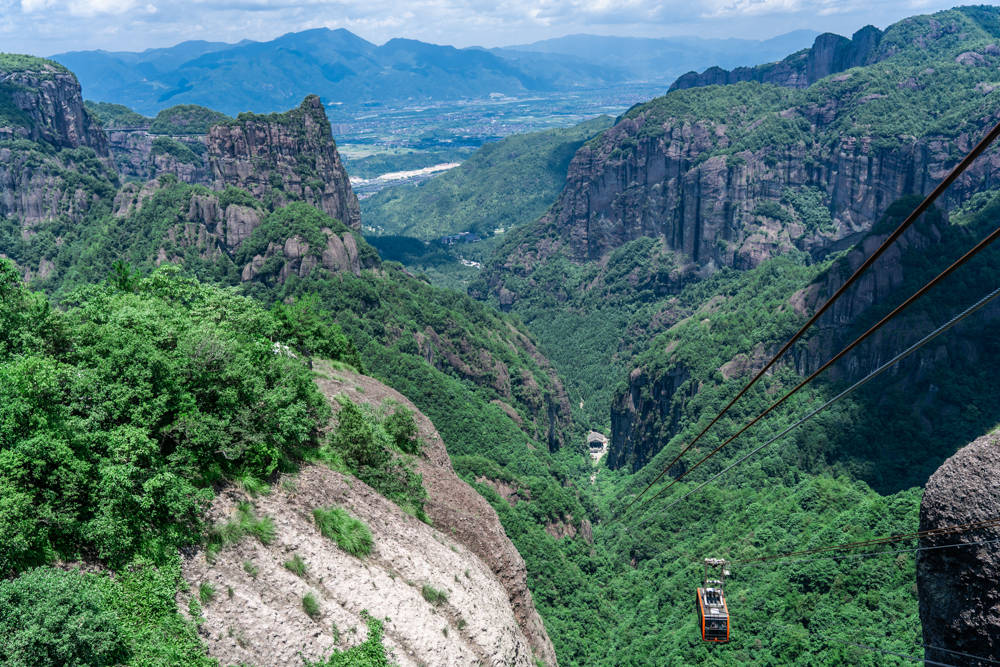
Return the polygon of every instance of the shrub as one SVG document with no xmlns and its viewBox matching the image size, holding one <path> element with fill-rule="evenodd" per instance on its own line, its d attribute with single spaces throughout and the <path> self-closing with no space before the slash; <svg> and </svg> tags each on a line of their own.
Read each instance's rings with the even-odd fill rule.
<svg viewBox="0 0 1000 667">
<path fill-rule="evenodd" d="M 305 577 L 307 567 L 305 561 L 297 554 L 284 563 L 284 567 L 299 577 Z"/>
<path fill-rule="evenodd" d="M 0 582 L 0 663 L 12 667 L 40 667 L 70 665 L 116 665 L 128 661 L 130 652 L 115 612 L 108 608 L 100 589 L 100 579 L 94 575 L 48 568 L 38 568 L 27 572 L 15 579 Z"/>
<path fill-rule="evenodd" d="M 352 517 L 342 509 L 333 507 L 327 508 L 318 508 L 314 510 L 314 518 L 322 535 L 336 542 L 339 548 L 352 555 L 359 558 L 369 555 L 373 546 L 373 539 L 369 528 L 361 521 Z"/>
<path fill-rule="evenodd" d="M 425 600 L 435 606 L 438 606 L 447 602 L 447 594 L 446 592 L 425 584 L 422 588 L 421 592 Z"/>
<path fill-rule="evenodd" d="M 368 627 L 368 636 L 364 642 L 345 651 L 336 651 L 325 661 L 313 662 L 305 661 L 304 667 L 391 667 L 387 652 L 382 642 L 383 636 L 383 623 L 369 614 L 366 609 L 361 614 Z"/>
<path fill-rule="evenodd" d="M 383 423 L 383 427 L 398 448 L 403 452 L 416 455 L 420 453 L 420 444 L 418 438 L 418 431 L 413 412 L 401 404 Z"/>
<path fill-rule="evenodd" d="M 320 617 L 321 613 L 318 602 L 312 593 L 307 593 L 302 599 L 302 606 L 304 611 L 311 619 L 316 620 Z"/>
</svg>

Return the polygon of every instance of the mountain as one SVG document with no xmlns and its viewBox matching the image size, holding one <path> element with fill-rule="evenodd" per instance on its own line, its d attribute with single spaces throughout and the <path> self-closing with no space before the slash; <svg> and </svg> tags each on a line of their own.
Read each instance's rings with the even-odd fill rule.
<svg viewBox="0 0 1000 667">
<path fill-rule="evenodd" d="M 185 42 L 169 48 L 151 49 L 140 53 L 93 51 L 59 53 L 51 58 L 77 73 L 88 99 L 121 104 L 147 116 L 177 104 L 198 104 L 230 114 L 249 111 L 265 113 L 287 108 L 308 94 L 316 94 L 328 102 L 356 105 L 368 103 L 387 104 L 485 97 L 492 93 L 511 95 L 608 86 L 637 81 L 669 82 L 688 69 L 715 64 L 730 66 L 749 64 L 785 55 L 790 44 L 805 45 L 813 33 L 799 31 L 767 40 L 703 40 L 695 38 L 652 40 L 577 35 L 528 45 L 498 49 L 467 48 L 463 49 L 398 38 L 377 46 L 344 29 L 320 29 L 287 34 L 267 42 L 244 41 L 237 44 Z"/>
<path fill-rule="evenodd" d="M 445 654 L 457 662 L 584 665 L 881 664 L 885 654 L 919 655 L 921 607 L 987 609 L 989 600 L 950 587 L 959 578 L 990 581 L 992 562 L 980 549 L 928 560 L 907 548 L 792 557 L 787 554 L 914 532 L 923 497 L 929 526 L 988 517 L 996 495 L 973 469 L 987 458 L 960 455 L 921 490 L 940 463 L 999 422 L 997 302 L 781 438 L 775 436 L 991 288 L 1000 269 L 1000 249 L 985 251 L 770 416 L 693 470 L 695 462 L 991 230 L 1000 214 L 1000 151 L 991 148 L 880 260 L 639 504 L 630 502 L 844 280 L 1000 115 L 1000 8 L 970 7 L 907 19 L 887 28 L 860 66 L 833 72 L 852 58 L 815 56 L 832 71 L 806 87 L 749 81 L 676 90 L 631 109 L 577 148 L 549 211 L 503 235 L 468 294 L 442 289 L 378 253 L 348 222 L 330 216 L 317 192 L 352 192 L 336 162 L 336 146 L 314 97 L 282 114 L 214 118 L 199 106 L 169 110 L 159 136 L 120 108 L 91 106 L 159 142 L 150 178 L 122 175 L 99 145 L 100 126 L 83 104 L 74 77 L 47 60 L 8 58 L 0 151 L 17 151 L 22 171 L 45 166 L 53 182 L 25 179 L 0 182 L 2 201 L 73 201 L 73 208 L 9 206 L 0 222 L 0 620 L 0 662 L 126 664 L 286 661 L 300 651 L 308 664 L 418 664 Z M 725 588 L 734 630 L 727 646 L 702 643 L 690 600 L 708 556 L 732 561 Z M 466 177 L 490 171 L 515 183 L 464 180 L 461 198 L 497 191 L 539 205 L 528 184 L 544 159 L 520 163 L 515 149 L 552 145 L 538 135 L 507 143 Z M 990 646 L 954 640 L 998 636 L 986 613 L 923 617 L 945 649 Z M 95 135 L 93 145 L 68 144 L 61 118 Z M 609 437 L 608 450 L 587 451 L 591 428 Z M 187 182 L 192 155 L 214 175 Z M 982 503 L 961 501 L 971 487 Z"/>
<path fill-rule="evenodd" d="M 0 644 L 0 662 L 37 665 L 39 654 L 98 664 L 146 665 L 169 653 L 173 661 L 205 666 L 251 645 L 256 632 L 276 643 L 251 656 L 257 661 L 298 653 L 352 664 L 359 653 L 414 666 L 434 655 L 518 664 L 558 664 L 531 595 L 525 563 L 499 524 L 497 506 L 532 542 L 554 548 L 547 524 L 575 531 L 589 525 L 578 497 L 564 486 L 572 425 L 567 400 L 554 370 L 515 321 L 458 294 L 439 290 L 386 262 L 351 227 L 351 185 L 343 171 L 323 108 L 314 96 L 284 114 L 244 114 L 212 124 L 204 141 L 213 188 L 181 181 L 181 162 L 156 163 L 155 179 L 119 183 L 101 127 L 85 108 L 74 76 L 54 62 L 6 55 L 0 61 L 3 101 L 1 152 L 22 156 L 35 169 L 60 167 L 55 185 L 72 194 L 78 209 L 9 208 L 0 222 L 0 391 L 3 395 L 0 476 L 4 537 L 0 551 L 0 616 L 32 618 L 30 627 L 2 625 L 20 640 Z M 20 203 L 47 194 L 52 184 L 30 178 L 0 181 L 2 200 Z M 486 474 L 535 496 L 514 508 L 481 493 Z M 366 598 L 330 586 L 346 571 L 373 573 L 376 586 Z M 187 107 L 163 115 L 163 130 L 186 131 L 208 117 L 204 109 Z M 21 392 L 41 379 L 34 363 L 53 369 L 57 394 Z M 11 462 L 24 454 L 38 464 L 37 475 L 20 476 Z M 44 430 L 22 420 L 23 410 L 48 414 Z M 246 609 L 283 621 L 262 627 Z M 50 567 L 57 561 L 86 563 L 86 569 Z M 39 449 L 38 436 L 61 445 Z M 428 624 L 445 614 L 444 631 Z M 372 375 L 406 391 L 396 393 Z"/>
<path fill-rule="evenodd" d="M 492 51 L 507 58 L 518 52 L 525 58 L 539 54 L 558 55 L 614 71 L 622 72 L 626 80 L 669 83 L 688 70 L 709 65 L 728 67 L 768 62 L 782 58 L 790 51 L 797 51 L 812 42 L 818 33 L 810 30 L 797 30 L 765 40 L 741 39 L 712 39 L 693 37 L 655 38 L 639 38 L 578 34 L 496 49 Z"/>
<path fill-rule="evenodd" d="M 523 67 L 481 49 L 461 49 L 396 38 L 379 47 L 345 30 L 316 29 L 282 36 L 268 42 L 244 42 L 232 45 L 187 42 L 174 47 L 137 53 L 73 52 L 52 56 L 56 61 L 78 71 L 87 98 L 122 104 L 148 116 L 176 104 L 197 104 L 233 114 L 243 111 L 268 112 L 286 108 L 309 94 L 317 94 L 327 101 L 355 105 L 369 102 L 392 103 L 487 96 L 491 93 L 518 94 L 533 91 L 607 83 L 593 67 L 547 71 L 529 66 Z"/>
<path fill-rule="evenodd" d="M 827 76 L 853 67 L 870 64 L 879 58 L 889 56 L 891 52 L 879 51 L 878 47 L 883 34 L 879 29 L 869 25 L 856 32 L 850 39 L 831 33 L 825 33 L 817 37 L 811 47 L 797 52 L 777 62 L 753 67 L 741 67 L 728 71 L 718 66 L 711 67 L 700 74 L 693 72 L 687 73 L 672 84 L 670 90 L 674 90 L 709 85 L 736 83 L 742 81 L 753 81 L 800 88 L 804 88 Z"/>
</svg>

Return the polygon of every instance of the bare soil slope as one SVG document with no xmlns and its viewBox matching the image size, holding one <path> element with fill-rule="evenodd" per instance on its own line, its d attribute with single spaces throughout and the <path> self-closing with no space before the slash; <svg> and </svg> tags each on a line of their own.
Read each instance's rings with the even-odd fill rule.
<svg viewBox="0 0 1000 667">
<path fill-rule="evenodd" d="M 202 550 L 185 559 L 184 575 L 191 587 L 190 597 L 197 597 L 202 583 L 211 585 L 215 596 L 203 606 L 202 633 L 210 652 L 222 664 L 250 664 L 258 667 L 301 665 L 303 657 L 314 661 L 364 641 L 367 632 L 361 611 L 385 621 L 385 644 L 397 665 L 532 665 L 534 657 L 555 666 L 555 654 L 526 587 L 524 562 L 506 536 L 490 504 L 454 474 L 441 439 L 431 422 L 399 393 L 366 376 L 322 366 L 317 383 L 329 398 L 343 393 L 355 402 L 380 405 L 389 398 L 413 410 L 425 451 L 417 466 L 430 496 L 426 508 L 434 527 L 420 522 L 358 480 L 322 466 L 311 466 L 276 483 L 268 495 L 252 498 L 236 487 L 221 493 L 212 506 L 210 520 L 220 522 L 234 518 L 239 502 L 251 501 L 257 516 L 273 518 L 277 534 L 267 546 L 250 536 L 224 549 L 209 563 Z M 352 557 L 319 532 L 312 515 L 316 507 L 338 506 L 365 523 L 373 533 L 374 549 L 366 558 Z M 299 577 L 283 565 L 297 555 L 306 563 L 306 575 Z M 311 593 L 318 602 L 319 615 L 312 619 L 303 609 L 303 597 Z M 425 585 L 446 593 L 447 600 L 435 604 L 424 598 Z"/>
</svg>

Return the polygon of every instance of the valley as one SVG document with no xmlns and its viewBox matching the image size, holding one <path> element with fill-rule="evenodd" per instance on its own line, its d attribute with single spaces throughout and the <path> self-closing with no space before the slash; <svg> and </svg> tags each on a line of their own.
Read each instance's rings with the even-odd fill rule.
<svg viewBox="0 0 1000 667">
<path fill-rule="evenodd" d="M 295 32 L 272 42 L 194 43 L 145 53 L 75 52 L 53 60 L 0 53 L 0 629 L 0 663 L 15 665 L 546 665 L 893 665 L 963 653 L 976 665 L 998 658 L 995 580 L 1000 493 L 991 479 L 1000 403 L 996 385 L 998 300 L 990 303 L 858 390 L 844 391 L 998 286 L 1000 248 L 986 249 L 730 444 L 732 435 L 996 228 L 1000 205 L 1000 146 L 990 146 L 734 405 L 726 406 L 1000 119 L 1000 8 L 979 5 L 920 15 L 844 37 L 810 32 L 761 41 L 599 42 L 580 36 L 508 49 L 454 49 L 403 39 L 377 46 L 344 30 Z M 692 603 L 706 556 L 730 561 L 725 590 L 732 633 L 725 645 L 705 642 Z M 259 62 L 280 86 L 256 92 L 237 77 Z M 698 70 L 651 77 L 666 59 Z M 831 407 L 776 438 L 828 400 Z M 706 54 L 680 56 L 694 42 Z"/>
</svg>

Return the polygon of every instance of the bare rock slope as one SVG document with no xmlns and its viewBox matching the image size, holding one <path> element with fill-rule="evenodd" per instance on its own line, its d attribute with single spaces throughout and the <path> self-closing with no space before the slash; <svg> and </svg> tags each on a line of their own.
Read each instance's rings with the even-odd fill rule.
<svg viewBox="0 0 1000 667">
<path fill-rule="evenodd" d="M 554 652 L 526 588 L 524 563 L 504 533 L 494 510 L 452 471 L 442 440 L 426 416 L 414 411 L 425 452 L 418 465 L 430 498 L 426 508 L 434 527 L 418 521 L 360 481 L 321 466 L 310 466 L 276 484 L 270 494 L 252 499 L 235 487 L 220 495 L 212 506 L 212 520 L 221 521 L 233 516 L 240 502 L 252 501 L 256 515 L 273 518 L 277 538 L 267 546 L 250 537 L 224 550 L 209 563 L 202 551 L 185 559 L 184 574 L 195 596 L 202 583 L 209 583 L 217 593 L 204 607 L 202 629 L 210 654 L 225 664 L 302 665 L 302 656 L 313 661 L 364 641 L 366 633 L 362 610 L 384 621 L 384 643 L 397 665 L 533 665 L 536 658 L 549 665 L 556 665 Z M 369 557 L 359 559 L 344 552 L 317 531 L 312 514 L 315 507 L 341 507 L 370 527 L 375 545 Z M 367 376 L 326 368 L 317 383 L 328 397 L 346 393 L 353 402 L 380 405 L 389 398 L 415 411 L 407 398 Z M 297 555 L 306 563 L 306 576 L 299 577 L 282 565 Z M 303 597 L 311 593 L 319 603 L 319 616 L 313 619 L 303 611 Z M 446 593 L 447 600 L 436 604 L 424 598 L 425 585 Z"/>
<path fill-rule="evenodd" d="M 954 535 L 938 535 L 921 540 L 917 564 L 917 582 L 924 643 L 930 646 L 995 660 L 1000 659 L 1000 546 L 996 543 L 954 548 L 932 548 L 959 542 L 988 542 L 1000 539 L 1000 528 L 993 527 Z M 973 441 L 943 463 L 927 483 L 921 504 L 920 530 L 950 527 L 1000 518 L 1000 430 Z M 956 655 L 928 648 L 925 659 L 955 665 Z M 962 658 L 962 665 L 987 665 L 988 661 Z"/>
</svg>

